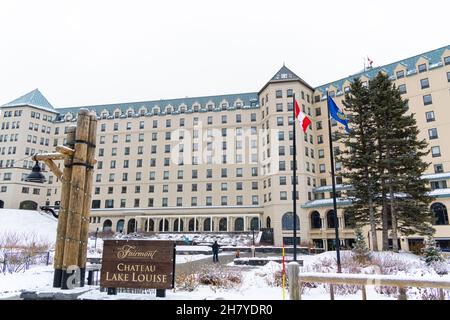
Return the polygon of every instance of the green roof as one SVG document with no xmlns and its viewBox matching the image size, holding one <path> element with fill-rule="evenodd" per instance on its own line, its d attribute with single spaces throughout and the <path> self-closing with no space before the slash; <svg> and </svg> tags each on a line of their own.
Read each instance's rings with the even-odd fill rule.
<svg viewBox="0 0 450 320">
<path fill-rule="evenodd" d="M 3 105 L 2 107 L 12 107 L 25 106 L 29 106 L 48 111 L 58 113 L 55 109 L 42 94 L 38 89 L 36 89 L 8 103 Z"/>
</svg>

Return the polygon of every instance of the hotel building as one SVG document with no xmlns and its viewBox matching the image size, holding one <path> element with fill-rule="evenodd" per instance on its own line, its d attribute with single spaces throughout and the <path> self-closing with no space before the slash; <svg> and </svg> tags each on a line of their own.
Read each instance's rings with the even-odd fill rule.
<svg viewBox="0 0 450 320">
<path fill-rule="evenodd" d="M 340 106 L 352 80 L 358 76 L 365 84 L 379 72 L 386 72 L 400 89 L 421 131 L 419 138 L 427 139 L 431 151 L 425 160 L 431 164 L 424 178 L 429 181 L 434 199 L 429 212 L 435 217 L 436 240 L 442 248 L 450 250 L 450 229 L 447 209 L 450 205 L 450 144 L 443 141 L 450 132 L 450 45 L 383 66 L 372 68 L 351 76 L 316 87 L 311 86 L 284 65 L 259 91 L 212 96 L 62 108 L 54 108 L 37 89 L 0 107 L 0 207 L 34 209 L 45 204 L 58 205 L 60 197 L 60 182 L 43 166 L 47 180 L 43 185 L 24 181 L 34 163 L 31 157 L 36 153 L 53 151 L 55 146 L 64 144 L 66 128 L 75 124 L 78 109 L 86 108 L 97 113 L 98 122 L 96 158 L 98 162 L 95 169 L 90 230 L 121 232 L 246 232 L 262 229 L 265 243 L 292 244 L 292 165 L 292 146 L 292 94 L 313 122 L 305 135 L 299 127 L 296 131 L 297 157 L 298 236 L 302 243 L 308 242 L 327 250 L 335 248 L 334 225 L 338 223 L 342 245 L 351 246 L 355 234 L 346 222 L 345 207 L 350 203 L 345 195 L 348 189 L 339 175 L 342 164 L 336 163 L 338 199 L 338 222 L 333 219 L 326 97 L 327 90 Z M 408 250 L 409 246 L 423 240 L 419 235 L 399 238 L 401 249 Z M 332 121 L 332 131 L 341 130 L 341 126 Z M 335 141 L 334 154 L 344 147 Z"/>
</svg>

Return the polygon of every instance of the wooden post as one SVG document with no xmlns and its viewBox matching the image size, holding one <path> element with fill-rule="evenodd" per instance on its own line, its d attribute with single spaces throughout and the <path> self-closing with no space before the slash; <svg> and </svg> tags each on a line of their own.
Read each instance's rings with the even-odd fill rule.
<svg viewBox="0 0 450 320">
<path fill-rule="evenodd" d="M 68 208 L 69 204 L 70 190 L 70 184 L 72 173 L 72 157 L 65 157 L 64 163 L 63 176 L 61 180 L 62 185 L 61 188 L 61 195 L 60 206 L 57 229 L 57 237 L 55 246 L 54 267 L 54 276 L 53 287 L 57 288 L 61 287 L 62 281 L 62 268 L 67 225 Z M 70 126 L 67 130 L 67 143 L 70 148 L 74 148 L 76 126 Z"/>
<path fill-rule="evenodd" d="M 399 291 L 399 293 L 398 300 L 407 300 L 406 288 L 404 287 L 398 287 Z"/>
<path fill-rule="evenodd" d="M 288 280 L 289 292 L 290 300 L 300 300 L 299 293 L 299 265 L 298 263 L 293 261 L 293 262 L 288 263 Z"/>
<path fill-rule="evenodd" d="M 96 147 L 97 118 L 95 114 L 91 112 L 89 116 L 90 120 L 89 125 L 88 147 L 87 152 L 86 162 L 89 166 L 86 170 L 86 174 L 84 188 L 84 198 L 82 215 L 80 239 L 80 246 L 78 258 L 79 268 L 80 266 L 81 281 L 80 286 L 83 287 L 84 285 L 87 255 L 88 238 L 89 228 L 89 223 L 91 204 L 93 181 L 95 153 Z"/>
<path fill-rule="evenodd" d="M 362 300 L 367 300 L 367 296 L 366 287 L 364 284 L 362 287 Z"/>
<path fill-rule="evenodd" d="M 83 108 L 79 111 L 78 115 L 75 144 L 74 151 L 75 149 L 72 165 L 72 175 L 70 185 L 70 189 L 69 206 L 67 219 L 66 238 L 64 249 L 62 285 L 62 289 L 69 289 L 69 281 L 74 281 L 76 286 L 79 279 L 73 279 L 72 272 L 67 271 L 69 267 L 72 269 L 79 266 L 78 262 L 80 246 L 81 223 L 84 204 L 85 194 L 86 162 L 88 146 L 89 130 L 90 119 L 88 110 Z M 74 274 L 80 274 L 76 272 Z"/>
<path fill-rule="evenodd" d="M 441 287 L 439 290 L 439 299 L 441 300 L 445 300 L 445 296 L 444 291 Z"/>
<path fill-rule="evenodd" d="M 334 289 L 334 288 L 333 284 L 330 284 L 330 298 L 331 300 L 335 300 Z"/>
</svg>

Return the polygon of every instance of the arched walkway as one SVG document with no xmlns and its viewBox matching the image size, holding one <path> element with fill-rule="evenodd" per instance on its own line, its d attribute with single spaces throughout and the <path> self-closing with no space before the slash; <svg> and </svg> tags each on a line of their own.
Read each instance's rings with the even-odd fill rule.
<svg viewBox="0 0 450 320">
<path fill-rule="evenodd" d="M 335 224 L 334 210 L 331 210 L 327 212 L 327 228 L 335 228 L 336 225 Z"/>
<path fill-rule="evenodd" d="M 449 221 L 447 209 L 445 205 L 439 202 L 437 203 L 432 204 L 431 209 L 434 219 L 433 224 L 436 225 L 449 225 Z"/>
<path fill-rule="evenodd" d="M 252 218 L 250 222 L 251 230 L 255 230 L 256 231 L 260 229 L 260 227 L 259 218 L 255 217 L 253 218 Z"/>
<path fill-rule="evenodd" d="M 292 212 L 288 212 L 284 214 L 282 218 L 282 230 L 293 230 L 294 227 L 293 226 L 294 219 L 293 218 L 293 214 Z M 300 230 L 300 223 L 299 218 L 297 213 L 296 218 L 296 229 L 299 230 Z"/>
<path fill-rule="evenodd" d="M 124 227 L 125 223 L 123 219 L 122 219 L 118 220 L 118 221 L 116 225 L 116 232 L 121 233 L 123 233 L 124 229 Z"/>
<path fill-rule="evenodd" d="M 38 206 L 39 205 L 35 202 L 30 200 L 25 200 L 27 201 L 22 201 L 19 206 L 19 209 L 28 210 L 37 210 Z"/>
<path fill-rule="evenodd" d="M 165 232 L 169 231 L 169 221 L 166 219 L 161 219 L 159 223 L 159 231 L 161 232 Z"/>
<path fill-rule="evenodd" d="M 177 232 L 179 231 L 181 231 L 179 232 L 184 231 L 184 223 L 183 219 L 175 219 L 174 223 L 174 227 L 173 231 Z"/>
<path fill-rule="evenodd" d="M 244 231 L 244 222 L 243 218 L 237 218 L 236 220 L 235 218 L 234 225 L 234 231 Z"/>
<path fill-rule="evenodd" d="M 321 229 L 322 227 L 322 220 L 320 216 L 320 213 L 316 211 L 313 211 L 310 217 L 311 229 Z"/>
<path fill-rule="evenodd" d="M 219 221 L 219 231 L 227 231 L 227 218 L 221 218 Z"/>
<path fill-rule="evenodd" d="M 127 232 L 128 234 L 133 233 L 137 231 L 137 223 L 135 219 L 133 218 L 128 221 L 127 228 Z"/>
<path fill-rule="evenodd" d="M 104 232 L 108 232 L 112 231 L 112 221 L 108 219 L 104 221 L 102 231 Z"/>
</svg>

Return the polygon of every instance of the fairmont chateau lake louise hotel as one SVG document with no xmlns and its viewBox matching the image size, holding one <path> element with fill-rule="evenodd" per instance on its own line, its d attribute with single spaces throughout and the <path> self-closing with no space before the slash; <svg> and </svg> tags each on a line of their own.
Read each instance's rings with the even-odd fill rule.
<svg viewBox="0 0 450 320">
<path fill-rule="evenodd" d="M 359 76 L 366 83 L 379 72 L 386 72 L 400 89 L 421 131 L 419 138 L 426 139 L 431 150 L 425 161 L 430 163 L 425 179 L 429 181 L 434 199 L 430 207 L 430 215 L 434 216 L 435 238 L 443 250 L 450 250 L 450 228 L 448 214 L 450 203 L 450 142 L 445 140 L 450 134 L 450 45 L 383 66 L 373 68 L 314 88 L 284 65 L 259 91 L 221 95 L 211 96 L 63 108 L 53 107 L 38 89 L 0 106 L 0 208 L 35 209 L 44 205 L 59 205 L 61 182 L 43 165 L 46 182 L 42 184 L 23 181 L 35 163 L 30 156 L 36 153 L 55 151 L 55 146 L 65 144 L 67 126 L 74 126 L 79 108 L 86 108 L 96 113 L 98 120 L 95 167 L 90 230 L 130 233 L 139 232 L 245 232 L 263 230 L 264 244 L 292 244 L 292 120 L 292 96 L 294 92 L 300 106 L 312 122 L 306 134 L 297 126 L 297 187 L 299 227 L 298 235 L 302 243 L 308 242 L 326 250 L 334 249 L 335 223 L 339 226 L 342 245 L 351 245 L 355 234 L 346 221 L 345 208 L 350 202 L 345 196 L 349 186 L 342 183 L 340 162 L 335 163 L 338 201 L 338 221 L 334 221 L 332 209 L 326 92 L 330 94 L 340 106 L 352 80 Z M 403 250 L 423 239 L 419 236 L 409 236 L 398 239 Z M 332 130 L 343 130 L 340 124 L 332 123 Z M 339 142 L 334 143 L 334 153 L 339 153 Z"/>
</svg>

